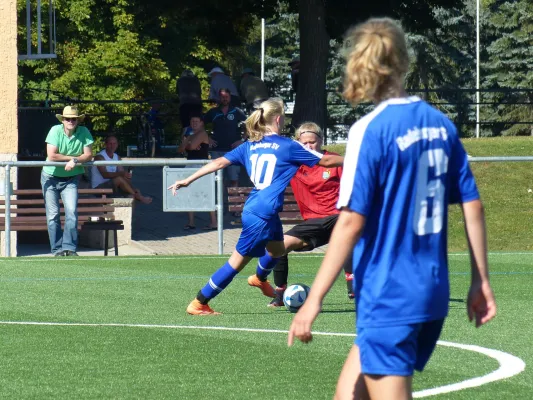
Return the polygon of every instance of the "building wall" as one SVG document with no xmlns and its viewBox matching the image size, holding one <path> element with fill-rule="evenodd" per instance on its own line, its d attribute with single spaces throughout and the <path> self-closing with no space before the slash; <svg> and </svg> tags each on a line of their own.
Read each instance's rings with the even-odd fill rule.
<svg viewBox="0 0 533 400">
<path fill-rule="evenodd" d="M 17 41 L 16 43 L 17 25 L 16 0 L 1 0 L 0 3 L 0 104 L 0 154 L 16 154 L 18 150 L 17 102 Z"/>
<path fill-rule="evenodd" d="M 18 72 L 17 67 L 17 25 L 16 0 L 0 0 L 0 161 L 13 161 L 17 160 L 18 144 L 17 101 L 17 76 Z M 16 247 L 17 237 L 15 231 L 10 234 L 11 248 L 11 255 L 16 255 Z M 3 231 L 0 235 L 0 254 L 4 256 L 4 249 L 5 235 Z M 16 187 L 17 178 L 17 173 L 16 168 L 13 168 L 10 174 L 10 179 Z M 5 172 L 4 168 L 0 168 L 0 185 L 4 186 L 5 178 Z"/>
</svg>

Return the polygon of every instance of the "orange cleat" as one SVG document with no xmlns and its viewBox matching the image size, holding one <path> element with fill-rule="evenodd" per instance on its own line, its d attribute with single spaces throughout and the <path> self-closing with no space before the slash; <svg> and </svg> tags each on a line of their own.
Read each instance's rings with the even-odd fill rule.
<svg viewBox="0 0 533 400">
<path fill-rule="evenodd" d="M 276 293 L 274 289 L 270 284 L 268 280 L 263 282 L 254 274 L 248 278 L 248 283 L 250 286 L 257 287 L 261 290 L 264 295 L 271 298 L 276 298 Z"/>
<path fill-rule="evenodd" d="M 187 313 L 191 315 L 221 315 L 221 313 L 217 312 L 210 308 L 210 306 L 206 304 L 205 305 L 201 304 L 199 300 L 195 299 L 188 305 L 188 306 L 186 310 Z"/>
</svg>

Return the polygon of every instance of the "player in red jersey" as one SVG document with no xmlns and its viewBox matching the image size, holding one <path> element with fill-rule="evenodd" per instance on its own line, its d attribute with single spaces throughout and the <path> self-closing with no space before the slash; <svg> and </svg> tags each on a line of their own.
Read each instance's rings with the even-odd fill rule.
<svg viewBox="0 0 533 400">
<path fill-rule="evenodd" d="M 289 266 L 288 265 L 288 253 L 292 251 L 309 251 L 328 243 L 340 211 L 336 207 L 339 196 L 340 180 L 342 173 L 342 167 L 327 168 L 319 166 L 309 167 L 302 165 L 290 183 L 297 203 L 304 221 L 283 234 L 286 253 L 278 262 L 274 269 L 274 282 L 276 286 L 276 296 L 268 306 L 277 307 L 283 306 L 282 296 L 287 284 Z M 296 139 L 304 145 L 312 150 L 327 154 L 336 154 L 321 150 L 323 133 L 319 126 L 315 123 L 305 122 L 296 131 Z M 353 299 L 352 276 L 352 263 L 350 258 L 344 266 L 349 298 Z"/>
</svg>

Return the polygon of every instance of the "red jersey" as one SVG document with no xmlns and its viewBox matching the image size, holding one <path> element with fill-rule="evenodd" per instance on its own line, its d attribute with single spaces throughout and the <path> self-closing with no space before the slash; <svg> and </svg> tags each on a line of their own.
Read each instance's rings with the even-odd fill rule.
<svg viewBox="0 0 533 400">
<path fill-rule="evenodd" d="M 310 167 L 301 165 L 290 183 L 302 216 L 304 220 L 312 218 L 323 218 L 340 212 L 336 207 L 339 196 L 340 181 L 342 173 L 342 167 L 338 167 L 328 168 L 317 165 Z M 324 154 L 329 154 L 338 155 L 335 153 L 325 151 Z"/>
</svg>

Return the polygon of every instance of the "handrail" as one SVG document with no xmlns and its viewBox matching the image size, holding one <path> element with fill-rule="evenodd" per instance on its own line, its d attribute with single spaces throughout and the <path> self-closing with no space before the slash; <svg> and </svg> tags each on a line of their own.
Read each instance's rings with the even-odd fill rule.
<svg viewBox="0 0 533 400">
<path fill-rule="evenodd" d="M 10 204 L 13 193 L 11 183 L 11 174 L 10 172 L 12 167 L 31 167 L 54 166 L 64 166 L 67 162 L 33 161 L 0 161 L 0 167 L 3 167 L 5 171 L 5 194 L 5 255 L 11 258 L 11 245 L 10 241 L 11 227 L 11 219 Z M 81 164 L 83 167 L 116 165 L 125 166 L 182 166 L 204 164 L 211 162 L 210 160 L 187 160 L 174 158 L 174 159 L 129 160 L 107 161 L 94 161 Z M 216 171 L 215 181 L 217 182 L 216 201 L 217 220 L 218 242 L 218 254 L 223 254 L 223 169 Z"/>
</svg>

